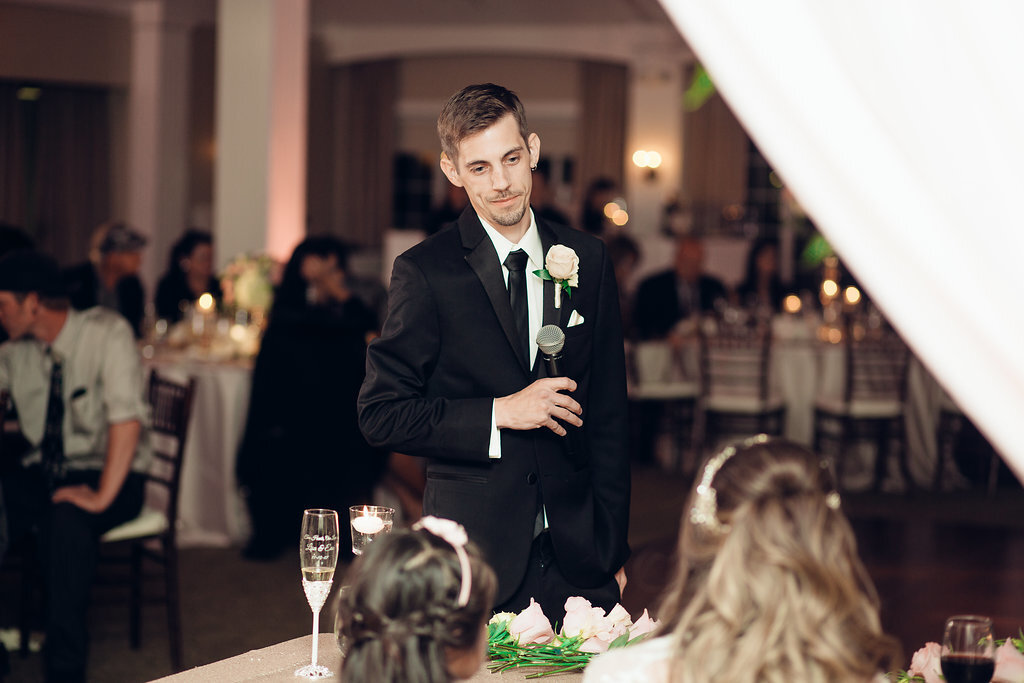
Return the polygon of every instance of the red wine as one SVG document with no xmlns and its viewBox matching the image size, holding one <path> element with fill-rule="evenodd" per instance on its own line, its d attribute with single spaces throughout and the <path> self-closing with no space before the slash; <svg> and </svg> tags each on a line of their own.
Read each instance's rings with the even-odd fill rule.
<svg viewBox="0 0 1024 683">
<path fill-rule="evenodd" d="M 969 655 L 947 654 L 941 657 L 941 667 L 942 673 L 948 683 L 990 683 L 994 673 L 994 659 Z"/>
</svg>

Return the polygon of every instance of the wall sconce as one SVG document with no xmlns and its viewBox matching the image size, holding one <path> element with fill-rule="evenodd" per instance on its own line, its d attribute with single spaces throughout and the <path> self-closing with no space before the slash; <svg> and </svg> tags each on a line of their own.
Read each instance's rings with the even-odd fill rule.
<svg viewBox="0 0 1024 683">
<path fill-rule="evenodd" d="M 652 150 L 636 150 L 632 156 L 632 161 L 638 168 L 647 169 L 646 178 L 649 182 L 657 179 L 656 170 L 662 164 L 662 157 L 659 152 Z"/>
</svg>

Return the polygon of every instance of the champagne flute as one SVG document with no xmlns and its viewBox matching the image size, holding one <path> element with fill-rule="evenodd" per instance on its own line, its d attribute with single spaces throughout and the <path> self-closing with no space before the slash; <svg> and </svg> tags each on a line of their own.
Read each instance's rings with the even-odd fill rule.
<svg viewBox="0 0 1024 683">
<path fill-rule="evenodd" d="M 941 671 L 947 683 L 990 683 L 994 673 L 994 644 L 992 634 L 992 621 L 988 617 L 972 615 L 951 616 L 946 622 L 941 653 Z"/>
<path fill-rule="evenodd" d="M 319 629 L 319 614 L 330 592 L 339 552 L 339 524 L 337 511 L 328 509 L 308 509 L 303 512 L 300 543 L 300 558 L 303 588 L 308 602 L 313 613 L 312 659 L 310 664 L 295 671 L 295 676 L 313 679 L 330 677 L 334 675 L 327 667 L 317 664 Z"/>
</svg>

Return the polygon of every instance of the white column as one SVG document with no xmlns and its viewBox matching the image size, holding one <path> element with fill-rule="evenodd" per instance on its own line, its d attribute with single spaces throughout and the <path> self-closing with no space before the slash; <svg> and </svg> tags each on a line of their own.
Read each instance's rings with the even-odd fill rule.
<svg viewBox="0 0 1024 683">
<path fill-rule="evenodd" d="M 177 16 L 171 16 L 162 0 L 143 0 L 132 5 L 132 61 L 130 81 L 126 209 L 126 219 L 150 237 L 141 274 L 147 288 L 148 296 L 152 298 L 156 280 L 164 270 L 170 246 L 186 227 L 187 215 L 188 114 L 189 34 L 190 22 Z"/>
<path fill-rule="evenodd" d="M 643 50 L 632 64 L 629 94 L 625 187 L 630 215 L 631 232 L 638 235 L 651 234 L 660 226 L 662 206 L 681 188 L 683 117 L 682 91 L 683 62 L 675 58 L 664 59 Z M 631 161 L 632 153 L 637 149 L 658 151 L 662 158 L 662 163 L 652 176 L 648 171 L 637 168 Z"/>
<path fill-rule="evenodd" d="M 217 154 L 214 197 L 214 228 L 218 258 L 222 264 L 242 252 L 266 251 L 274 258 L 283 262 L 305 234 L 309 0 L 220 0 L 218 16 L 217 99 Z"/>
</svg>

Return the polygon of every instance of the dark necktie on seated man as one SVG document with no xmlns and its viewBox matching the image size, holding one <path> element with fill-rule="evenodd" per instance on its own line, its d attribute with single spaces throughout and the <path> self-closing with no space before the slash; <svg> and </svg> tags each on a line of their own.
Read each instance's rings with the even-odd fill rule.
<svg viewBox="0 0 1024 683">
<path fill-rule="evenodd" d="M 52 363 L 49 394 L 44 432 L 40 447 L 44 475 L 51 491 L 56 487 L 58 482 L 64 478 L 65 472 L 65 460 L 63 434 L 64 405 L 62 393 L 63 381 L 62 362 L 51 350 L 50 355 Z"/>
<path fill-rule="evenodd" d="M 508 286 L 511 309 L 517 326 L 519 347 L 517 350 L 528 369 L 530 365 L 529 319 L 525 268 L 528 261 L 528 254 L 520 248 L 510 252 L 503 263 L 509 271 Z"/>
</svg>

